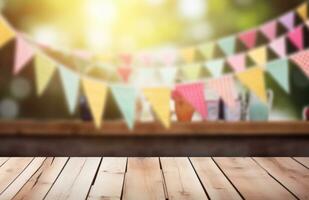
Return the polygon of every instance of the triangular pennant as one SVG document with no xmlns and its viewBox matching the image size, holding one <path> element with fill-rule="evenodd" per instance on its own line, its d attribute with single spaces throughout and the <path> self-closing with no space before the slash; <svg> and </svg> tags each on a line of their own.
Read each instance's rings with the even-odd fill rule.
<svg viewBox="0 0 309 200">
<path fill-rule="evenodd" d="M 181 50 L 181 54 L 184 61 L 188 63 L 193 62 L 194 58 L 195 60 L 196 48 L 194 47 L 191 47 Z"/>
<path fill-rule="evenodd" d="M 79 88 L 79 77 L 77 74 L 70 70 L 64 67 L 60 67 L 60 75 L 64 91 L 66 100 L 70 113 L 74 113 L 76 106 L 78 98 Z"/>
<path fill-rule="evenodd" d="M 132 64 L 133 60 L 133 56 L 131 54 L 127 53 L 124 53 L 120 55 L 120 59 L 121 59 L 124 65 L 129 66 Z"/>
<path fill-rule="evenodd" d="M 208 80 L 207 85 L 217 93 L 228 106 L 233 107 L 235 106 L 235 86 L 234 79 L 232 75 L 226 75 L 228 76 L 223 76 L 219 78 L 215 79 L 212 79 Z"/>
<path fill-rule="evenodd" d="M 194 83 L 182 84 L 176 85 L 176 86 L 175 90 L 189 103 L 193 106 L 196 111 L 200 113 L 203 118 L 206 119 L 207 117 L 207 109 L 204 94 L 204 83 L 202 82 L 197 82 L 199 83 Z"/>
<path fill-rule="evenodd" d="M 257 34 L 257 30 L 251 30 L 240 34 L 238 37 L 241 42 L 249 49 L 253 48 L 256 44 Z"/>
<path fill-rule="evenodd" d="M 214 52 L 215 44 L 214 42 L 209 42 L 211 43 L 206 43 L 199 46 L 198 48 L 200 52 L 203 56 L 203 57 L 207 59 L 211 59 L 213 56 Z"/>
<path fill-rule="evenodd" d="M 128 82 L 129 79 L 132 72 L 132 71 L 131 67 L 127 67 L 123 66 L 125 67 L 119 67 L 117 70 L 117 71 L 119 75 L 122 79 L 124 82 Z"/>
<path fill-rule="evenodd" d="M 44 55 L 41 54 L 37 54 L 35 58 L 35 67 L 34 65 L 36 78 L 37 95 L 40 96 L 42 95 L 51 79 L 56 69 L 55 63 L 49 58 Z"/>
<path fill-rule="evenodd" d="M 236 74 L 237 77 L 240 81 L 243 84 L 249 89 L 257 95 L 262 101 L 266 103 L 267 101 L 266 91 L 265 87 L 264 74 L 263 69 L 260 67 L 252 67 L 243 72 Z"/>
<path fill-rule="evenodd" d="M 290 32 L 289 31 L 288 37 L 289 39 L 296 48 L 300 50 L 304 49 L 303 31 L 303 29 L 301 26 L 297 28 Z"/>
<path fill-rule="evenodd" d="M 186 80 L 193 80 L 198 79 L 201 73 L 202 66 L 200 65 L 202 64 L 198 64 L 194 63 L 196 64 L 190 64 L 182 66 L 181 71 L 183 75 Z"/>
<path fill-rule="evenodd" d="M 14 70 L 13 72 L 15 75 L 19 73 L 28 62 L 32 59 L 34 55 L 34 51 L 32 46 L 27 42 L 19 35 L 17 35 L 16 42 L 15 52 L 14 61 Z"/>
<path fill-rule="evenodd" d="M 308 18 L 308 3 L 306 2 L 304 3 L 297 8 L 296 11 L 297 13 L 303 21 L 306 21 Z"/>
<path fill-rule="evenodd" d="M 274 39 L 275 37 L 276 39 L 277 33 L 277 21 L 273 21 L 269 22 L 263 25 L 260 29 L 260 30 L 266 38 L 270 41 Z"/>
<path fill-rule="evenodd" d="M 267 49 L 264 45 L 263 47 L 261 47 L 254 49 L 250 51 L 249 50 L 248 56 L 258 65 L 264 66 L 264 65 L 267 61 L 268 57 L 267 56 Z"/>
<path fill-rule="evenodd" d="M 11 28 L 7 22 L 8 21 L 5 21 L 3 17 L 0 17 L 0 48 L 4 46 L 4 45 L 15 37 L 15 33 L 12 28 Z"/>
<path fill-rule="evenodd" d="M 303 51 L 296 54 L 292 56 L 291 55 L 291 60 L 303 71 L 308 78 L 309 78 L 309 50 L 305 51 Z"/>
<path fill-rule="evenodd" d="M 230 37 L 226 37 L 218 41 L 218 44 L 219 46 L 225 54 L 226 55 L 231 55 L 235 52 L 236 46 L 236 41 L 235 36 L 228 36 Z"/>
<path fill-rule="evenodd" d="M 246 67 L 246 57 L 244 53 L 240 54 L 239 54 L 228 57 L 227 61 L 229 65 L 230 65 L 233 70 L 233 71 L 238 72 L 244 71 Z"/>
<path fill-rule="evenodd" d="M 279 22 L 288 30 L 290 31 L 293 30 L 295 22 L 295 15 L 294 11 L 292 11 L 288 13 L 279 18 Z"/>
<path fill-rule="evenodd" d="M 121 112 L 127 124 L 130 129 L 133 129 L 134 125 L 135 118 L 136 104 L 136 92 L 134 88 L 133 87 L 123 86 L 113 86 L 111 87 L 112 93 Z"/>
<path fill-rule="evenodd" d="M 169 88 L 161 87 L 159 88 L 147 88 L 143 91 L 145 96 L 151 105 L 156 115 L 165 127 L 168 128 L 170 127 L 170 106 L 171 92 Z"/>
<path fill-rule="evenodd" d="M 177 52 L 174 50 L 168 50 L 170 51 L 166 51 L 162 52 L 160 58 L 162 62 L 165 66 L 169 66 L 174 65 L 175 61 L 176 63 L 177 56 Z M 153 58 L 152 59 L 153 61 Z"/>
<path fill-rule="evenodd" d="M 88 104 L 94 120 L 95 126 L 98 128 L 100 128 L 102 121 L 103 114 L 105 109 L 106 100 L 108 88 L 105 84 L 99 81 L 88 78 L 82 78 L 82 83 L 85 95 L 86 95 Z"/>
<path fill-rule="evenodd" d="M 284 90 L 288 93 L 290 92 L 289 79 L 289 67 L 288 60 L 286 59 L 278 59 L 267 64 L 267 70 L 269 73 Z"/>
<path fill-rule="evenodd" d="M 282 38 L 279 38 L 271 42 L 269 46 L 271 50 L 273 50 L 279 57 L 283 57 L 286 56 L 287 51 L 286 42 L 286 38 L 284 37 L 280 37 Z"/>
<path fill-rule="evenodd" d="M 168 85 L 173 85 L 175 82 L 176 81 L 177 69 L 176 67 L 163 67 L 165 68 L 160 68 L 159 71 L 160 77 L 163 84 Z"/>
<path fill-rule="evenodd" d="M 224 64 L 224 60 L 222 59 L 219 59 L 215 60 L 209 61 L 205 63 L 205 66 L 212 76 L 213 77 L 217 77 L 221 76 L 222 72 L 223 74 Z"/>
</svg>

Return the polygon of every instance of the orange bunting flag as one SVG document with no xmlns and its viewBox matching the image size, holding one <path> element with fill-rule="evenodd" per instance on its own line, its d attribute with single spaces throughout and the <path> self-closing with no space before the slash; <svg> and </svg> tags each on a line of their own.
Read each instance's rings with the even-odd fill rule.
<svg viewBox="0 0 309 200">
<path fill-rule="evenodd" d="M 82 80 L 82 84 L 87 100 L 89 106 L 95 123 L 96 128 L 100 128 L 102 121 L 103 114 L 105 109 L 106 100 L 108 88 L 105 84 L 99 81 L 88 78 L 83 78 Z"/>
<path fill-rule="evenodd" d="M 196 51 L 195 47 L 188 47 L 190 48 L 183 49 L 181 52 L 182 57 L 185 62 L 189 63 L 194 61 L 195 57 Z"/>
<path fill-rule="evenodd" d="M 5 21 L 3 17 L 0 17 L 0 48 L 2 47 L 8 42 L 14 38 L 16 34 L 15 33 L 8 23 Z"/>
<path fill-rule="evenodd" d="M 171 92 L 169 88 L 165 87 L 159 87 L 155 88 L 147 88 L 143 90 L 143 92 L 146 98 L 152 107 L 152 108 L 154 112 L 158 118 L 166 128 L 169 128 L 170 126 L 170 106 Z"/>
</svg>

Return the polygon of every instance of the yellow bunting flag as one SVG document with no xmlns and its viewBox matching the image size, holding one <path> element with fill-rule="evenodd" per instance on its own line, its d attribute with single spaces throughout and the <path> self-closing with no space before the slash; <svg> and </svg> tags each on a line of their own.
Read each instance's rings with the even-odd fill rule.
<svg viewBox="0 0 309 200">
<path fill-rule="evenodd" d="M 254 68 L 249 68 L 249 69 L 240 73 L 236 74 L 237 78 L 249 89 L 253 91 L 262 101 L 266 103 L 267 101 L 266 91 L 265 87 L 264 72 L 262 68 L 260 67 L 252 67 Z"/>
<path fill-rule="evenodd" d="M 40 54 L 37 54 L 35 58 L 35 64 L 34 68 L 35 68 L 37 95 L 40 96 L 42 95 L 51 79 L 56 69 L 55 63 L 49 58 L 44 55 Z"/>
<path fill-rule="evenodd" d="M 161 87 L 157 88 L 148 88 L 143 91 L 145 96 L 151 105 L 156 115 L 165 127 L 168 128 L 170 127 L 170 102 L 171 92 L 169 88 Z"/>
<path fill-rule="evenodd" d="M 193 62 L 195 58 L 196 51 L 195 47 L 191 47 L 181 50 L 181 54 L 184 61 L 188 63 Z"/>
<path fill-rule="evenodd" d="M 108 89 L 106 85 L 103 83 L 99 81 L 87 78 L 83 78 L 82 81 L 83 89 L 85 94 L 87 98 L 87 101 L 91 111 L 93 119 L 94 119 L 95 125 L 98 128 L 100 128 L 102 120 L 102 116 L 104 112 L 105 108 L 107 93 Z"/>
<path fill-rule="evenodd" d="M 2 47 L 8 42 L 15 37 L 15 33 L 5 20 L 4 21 L 3 17 L 0 17 L 0 47 Z"/>
<path fill-rule="evenodd" d="M 306 21 L 308 18 L 308 5 L 306 1 L 305 3 L 304 3 L 297 8 L 296 11 L 297 13 L 303 21 Z"/>
<path fill-rule="evenodd" d="M 255 64 L 263 66 L 266 64 L 267 60 L 267 48 L 265 47 L 259 47 L 261 48 L 257 48 L 252 50 L 248 53 L 248 55 L 255 63 Z"/>
</svg>

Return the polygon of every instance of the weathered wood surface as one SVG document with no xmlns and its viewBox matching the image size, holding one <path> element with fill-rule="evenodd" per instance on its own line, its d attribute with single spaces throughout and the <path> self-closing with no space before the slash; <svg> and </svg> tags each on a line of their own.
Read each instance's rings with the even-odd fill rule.
<svg viewBox="0 0 309 200">
<path fill-rule="evenodd" d="M 175 199 L 179 200 L 206 199 L 308 199 L 309 192 L 308 185 L 308 177 L 309 169 L 297 160 L 305 161 L 309 158 L 295 158 L 287 157 L 283 158 L 273 157 L 268 158 L 258 157 L 237 158 L 183 157 L 169 157 L 159 158 L 155 157 L 141 158 L 112 157 L 94 158 L 75 157 L 71 158 L 46 158 L 42 157 L 32 158 L 15 158 L 0 158 L 0 180 L 1 186 L 0 199 L 30 200 L 55 199 L 91 199 L 117 200 L 159 199 L 165 200 Z"/>
</svg>

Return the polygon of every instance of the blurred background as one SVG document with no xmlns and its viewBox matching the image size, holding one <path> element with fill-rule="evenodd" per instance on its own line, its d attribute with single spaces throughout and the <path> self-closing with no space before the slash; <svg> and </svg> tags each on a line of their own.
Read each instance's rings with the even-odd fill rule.
<svg viewBox="0 0 309 200">
<path fill-rule="evenodd" d="M 255 27 L 294 8 L 302 3 L 302 0 L 181 0 L 69 0 L 62 1 L 47 0 L 0 0 L 2 13 L 15 28 L 28 34 L 38 42 L 66 51 L 81 49 L 96 53 L 110 53 L 139 51 L 147 49 L 154 49 L 169 46 L 179 47 L 197 44 Z M 31 67 L 27 67 L 19 76 L 12 77 L 11 68 L 13 60 L 14 41 L 0 50 L 0 118 L 6 119 L 25 118 L 68 118 L 75 117 L 79 114 L 77 110 L 76 116 L 70 116 L 67 111 L 60 81 L 58 74 L 43 96 L 39 98 L 35 96 L 34 85 L 34 75 Z M 272 120 L 297 119 L 301 118 L 301 110 L 309 101 L 309 85 L 308 80 L 297 68 L 291 70 L 292 93 L 288 95 L 278 87 L 271 78 L 267 77 L 267 86 L 275 91 L 275 106 L 272 116 Z M 113 116 L 113 109 L 108 109 L 106 115 Z M 63 62 L 72 62 L 68 59 Z M 113 104 L 112 100 L 108 101 Z"/>
</svg>

